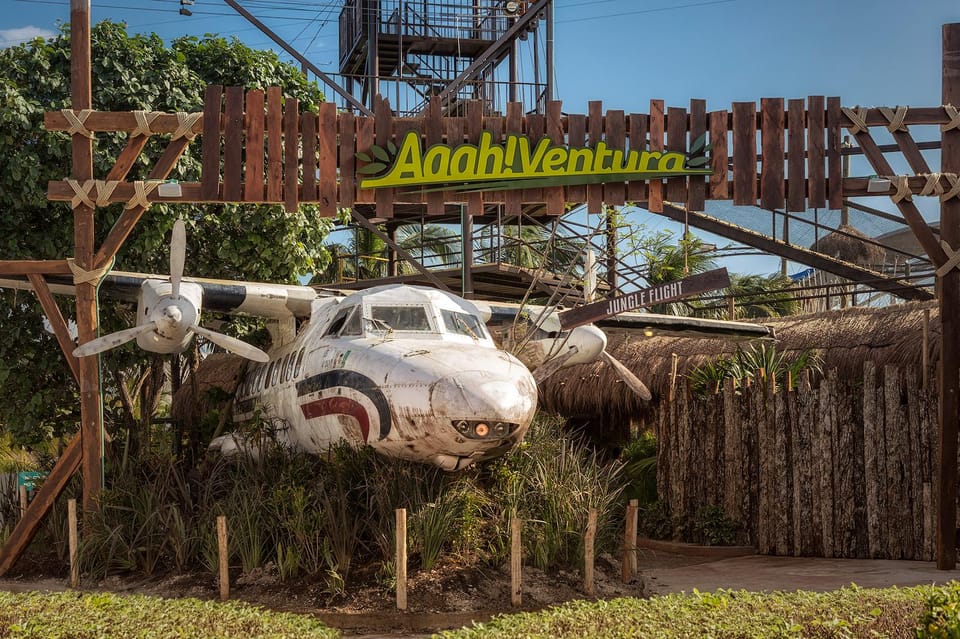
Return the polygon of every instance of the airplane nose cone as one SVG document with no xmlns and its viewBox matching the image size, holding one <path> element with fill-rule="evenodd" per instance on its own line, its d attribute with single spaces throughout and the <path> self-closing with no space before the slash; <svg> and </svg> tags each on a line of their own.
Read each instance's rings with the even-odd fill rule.
<svg viewBox="0 0 960 639">
<path fill-rule="evenodd" d="M 480 419 L 526 425 L 532 418 L 536 408 L 537 390 L 533 377 L 524 369 L 518 369 L 517 373 L 509 378 L 496 377 L 481 371 L 465 371 L 441 378 L 434 385 L 430 396 L 431 408 L 435 414 L 447 415 L 452 419 L 458 419 L 465 415 L 470 415 Z"/>
</svg>

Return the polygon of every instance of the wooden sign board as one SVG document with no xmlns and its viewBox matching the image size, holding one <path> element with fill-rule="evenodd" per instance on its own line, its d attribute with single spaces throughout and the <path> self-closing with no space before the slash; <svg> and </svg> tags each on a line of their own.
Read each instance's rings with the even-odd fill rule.
<svg viewBox="0 0 960 639">
<path fill-rule="evenodd" d="M 643 289 L 624 295 L 579 307 L 560 313 L 558 317 L 563 331 L 604 319 L 617 314 L 649 306 L 677 301 L 697 294 L 730 287 L 730 280 L 726 268 L 721 268 L 679 280 Z"/>
</svg>

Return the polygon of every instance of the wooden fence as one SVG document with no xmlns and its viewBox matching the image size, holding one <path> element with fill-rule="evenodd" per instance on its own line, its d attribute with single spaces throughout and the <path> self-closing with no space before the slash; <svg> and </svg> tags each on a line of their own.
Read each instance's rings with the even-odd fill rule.
<svg viewBox="0 0 960 639">
<path fill-rule="evenodd" d="M 742 541 L 755 546 L 760 554 L 932 560 L 934 556 L 934 514 L 933 475 L 936 444 L 937 400 L 934 390 L 922 390 L 916 374 L 887 366 L 881 372 L 868 362 L 861 380 L 840 380 L 833 371 L 811 388 L 809 382 L 789 391 L 770 380 L 735 390 L 731 381 L 718 394 L 704 398 L 681 392 L 658 415 L 658 493 L 674 515 L 691 522 L 702 506 L 721 506 L 728 516 L 741 524 Z"/>
</svg>

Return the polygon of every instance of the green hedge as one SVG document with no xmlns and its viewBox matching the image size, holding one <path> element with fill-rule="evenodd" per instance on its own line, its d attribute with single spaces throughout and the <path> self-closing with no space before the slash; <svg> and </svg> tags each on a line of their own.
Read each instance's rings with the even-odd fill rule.
<svg viewBox="0 0 960 639">
<path fill-rule="evenodd" d="M 48 594 L 0 592 L 0 637 L 48 639 L 97 639 L 105 637 L 149 639 L 190 638 L 216 638 L 335 639 L 340 635 L 313 618 L 285 613 L 272 613 L 250 605 L 234 602 L 223 603 L 193 599 L 165 599 L 135 595 L 123 596 L 110 593 L 81 594 L 72 592 Z"/>
<path fill-rule="evenodd" d="M 494 637 L 498 639 L 571 638 L 654 638 L 768 639 L 772 637 L 839 638 L 915 637 L 925 602 L 930 597 L 947 589 L 929 587 L 876 589 L 862 589 L 854 586 L 827 593 L 796 592 L 759 593 L 720 590 L 712 593 L 674 594 L 646 599 L 624 599 L 590 602 L 573 602 L 538 612 L 497 617 L 488 623 L 441 634 L 445 639 L 475 639 Z M 934 636 L 953 637 L 960 635 L 943 634 Z"/>
</svg>

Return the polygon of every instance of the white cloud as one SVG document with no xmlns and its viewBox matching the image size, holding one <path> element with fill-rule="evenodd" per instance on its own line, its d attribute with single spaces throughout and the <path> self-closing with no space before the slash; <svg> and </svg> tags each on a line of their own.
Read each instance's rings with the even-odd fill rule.
<svg viewBox="0 0 960 639">
<path fill-rule="evenodd" d="M 54 31 L 29 25 L 28 26 L 10 29 L 0 29 L 0 48 L 4 48 L 22 43 L 37 37 L 49 38 L 56 35 Z"/>
</svg>

